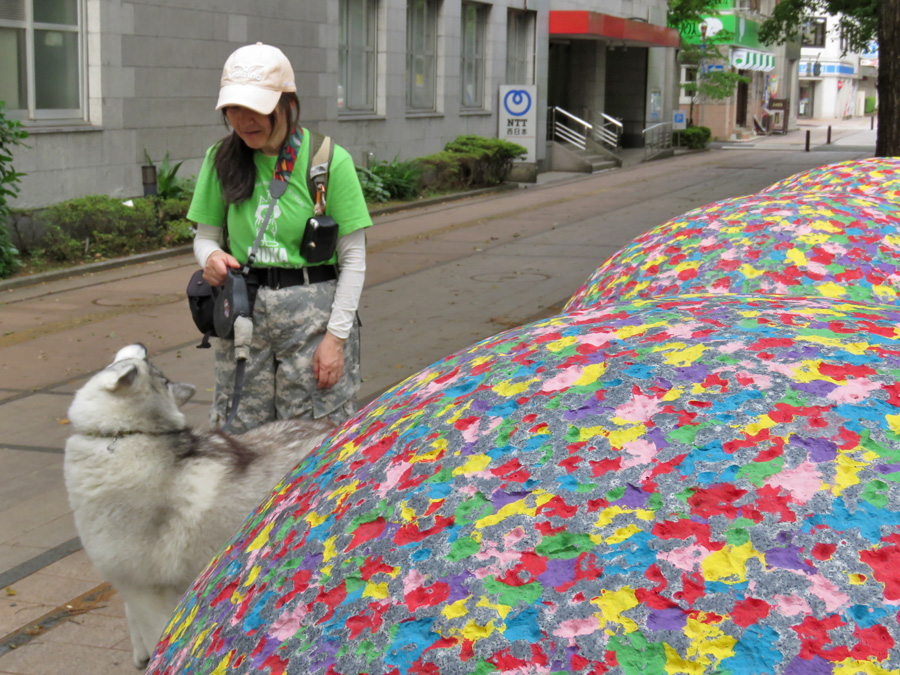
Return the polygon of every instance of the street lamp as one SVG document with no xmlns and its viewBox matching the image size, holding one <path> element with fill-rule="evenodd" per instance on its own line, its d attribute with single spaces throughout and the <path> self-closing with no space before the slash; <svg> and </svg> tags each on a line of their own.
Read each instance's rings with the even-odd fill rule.
<svg viewBox="0 0 900 675">
<path fill-rule="evenodd" d="M 700 93 L 700 127 L 704 126 L 704 103 L 705 96 L 702 88 L 703 80 L 705 76 L 705 64 L 706 38 L 709 25 L 707 21 L 704 20 L 699 23 L 699 28 L 701 35 L 701 48 L 700 69 L 697 80 Z"/>
</svg>

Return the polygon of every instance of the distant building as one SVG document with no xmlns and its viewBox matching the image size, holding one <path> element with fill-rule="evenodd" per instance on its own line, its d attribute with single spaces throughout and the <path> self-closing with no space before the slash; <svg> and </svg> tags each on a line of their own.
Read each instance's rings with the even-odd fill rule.
<svg viewBox="0 0 900 675">
<path fill-rule="evenodd" d="M 845 53 L 847 44 L 835 16 L 821 16 L 814 19 L 804 26 L 802 44 L 802 58 L 799 69 L 800 83 L 798 115 L 802 118 L 844 119 L 864 115 L 866 87 L 861 85 L 865 76 L 862 71 L 863 61 L 860 54 L 851 52 Z"/>
<path fill-rule="evenodd" d="M 761 43 L 758 37 L 759 28 L 774 7 L 774 0 L 725 0 L 718 5 L 716 16 L 705 17 L 706 28 L 707 68 L 728 69 L 749 79 L 748 83 L 738 83 L 733 94 L 722 100 L 700 99 L 694 96 L 693 123 L 709 127 L 714 138 L 722 140 L 740 140 L 762 133 L 796 128 L 796 109 L 790 102 L 797 99 L 797 66 L 800 56 L 799 46 L 794 44 L 768 46 Z M 699 23 L 682 30 L 682 38 L 687 44 L 700 45 L 703 41 Z M 697 66 L 681 65 L 681 83 L 691 82 L 702 76 Z M 685 111 L 690 111 L 691 99 L 682 86 L 678 106 Z"/>
<path fill-rule="evenodd" d="M 236 6 L 210 0 L 59 0 L 50 4 L 33 0 L 0 1 L 0 95 L 10 115 L 22 120 L 30 131 L 29 148 L 15 151 L 15 168 L 26 173 L 16 208 L 36 207 L 91 193 L 128 197 L 142 193 L 141 172 L 145 150 L 154 159 L 186 160 L 180 175 L 196 174 L 206 148 L 227 132 L 214 108 L 222 65 L 229 53 L 240 45 L 260 41 L 281 46 L 295 67 L 303 124 L 333 136 L 360 163 L 433 154 L 459 134 L 498 136 L 499 87 L 504 84 L 533 85 L 539 135 L 533 168 L 547 167 L 548 153 L 545 137 L 548 106 L 562 106 L 578 117 L 603 112 L 622 121 L 625 144 L 640 145 L 644 127 L 672 120 L 677 33 L 666 27 L 666 0 L 492 0 L 486 3 L 463 0 L 251 0 Z"/>
</svg>

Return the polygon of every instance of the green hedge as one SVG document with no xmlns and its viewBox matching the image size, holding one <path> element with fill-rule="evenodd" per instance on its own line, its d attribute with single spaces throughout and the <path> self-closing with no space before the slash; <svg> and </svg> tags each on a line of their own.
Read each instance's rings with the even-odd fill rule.
<svg viewBox="0 0 900 675">
<path fill-rule="evenodd" d="M 701 149 L 706 147 L 711 137 L 711 130 L 704 126 L 693 126 L 679 132 L 675 132 L 673 140 L 673 144 L 678 145 L 680 140 L 680 145 L 692 149 Z"/>
<path fill-rule="evenodd" d="M 511 171 L 513 160 L 527 153 L 526 149 L 516 144 L 496 138 L 488 138 L 471 135 L 463 135 L 447 144 L 441 152 L 417 159 L 422 170 L 424 186 L 437 191 L 459 189 L 470 189 L 494 186 L 503 182 Z"/>
<path fill-rule="evenodd" d="M 124 256 L 190 242 L 192 235 L 192 224 L 184 218 L 189 204 L 189 197 L 169 199 L 141 198 L 130 200 L 131 205 L 126 205 L 122 200 L 102 195 L 89 195 L 53 205 L 34 214 L 34 219 L 43 231 L 39 241 L 23 253 L 32 258 L 58 263 L 87 262 L 92 260 Z"/>
</svg>

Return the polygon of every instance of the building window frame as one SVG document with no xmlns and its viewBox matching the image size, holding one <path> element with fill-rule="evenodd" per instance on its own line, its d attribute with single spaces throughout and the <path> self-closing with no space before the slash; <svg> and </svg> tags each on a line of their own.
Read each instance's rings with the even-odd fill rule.
<svg viewBox="0 0 900 675">
<path fill-rule="evenodd" d="M 489 5 L 465 0 L 461 4 L 460 53 L 460 105 L 465 110 L 483 110 L 485 106 L 485 81 L 487 26 Z"/>
<path fill-rule="evenodd" d="M 373 114 L 376 110 L 377 73 L 378 7 L 377 0 L 339 0 L 339 61 L 338 84 L 338 115 Z"/>
<path fill-rule="evenodd" d="M 822 48 L 826 47 L 827 19 L 824 17 L 817 17 L 809 20 L 803 27 L 801 39 L 801 47 Z"/>
<path fill-rule="evenodd" d="M 4 69 L 7 81 L 0 77 L 0 100 L 6 101 L 6 111 L 10 118 L 30 122 L 84 121 L 86 117 L 86 105 L 85 12 L 84 0 L 69 0 L 43 7 L 45 11 L 56 12 L 57 16 L 36 14 L 34 0 L 12 0 L 0 4 L 0 56 L 3 62 L 16 64 Z"/>
<path fill-rule="evenodd" d="M 531 11 L 508 9 L 507 14 L 507 33 L 506 84 L 533 84 L 534 77 L 532 60 L 535 19 L 535 13 Z"/>
<path fill-rule="evenodd" d="M 437 63 L 438 29 L 438 0 L 407 0 L 406 84 L 406 99 L 407 111 L 415 113 L 435 112 L 437 108 Z"/>
<path fill-rule="evenodd" d="M 680 66 L 680 80 L 679 105 L 690 105 L 694 100 L 696 103 L 696 94 L 688 94 L 684 89 L 685 84 L 696 84 L 699 70 L 698 65 L 685 64 Z"/>
</svg>

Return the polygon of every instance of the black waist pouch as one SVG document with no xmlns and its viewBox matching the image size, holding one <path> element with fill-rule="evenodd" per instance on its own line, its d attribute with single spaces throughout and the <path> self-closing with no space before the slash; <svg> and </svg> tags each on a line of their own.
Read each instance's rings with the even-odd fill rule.
<svg viewBox="0 0 900 675">
<path fill-rule="evenodd" d="M 300 253 L 307 262 L 313 264 L 329 261 L 335 253 L 339 227 L 335 220 L 328 216 L 316 216 L 308 219 L 300 246 Z"/>
</svg>

